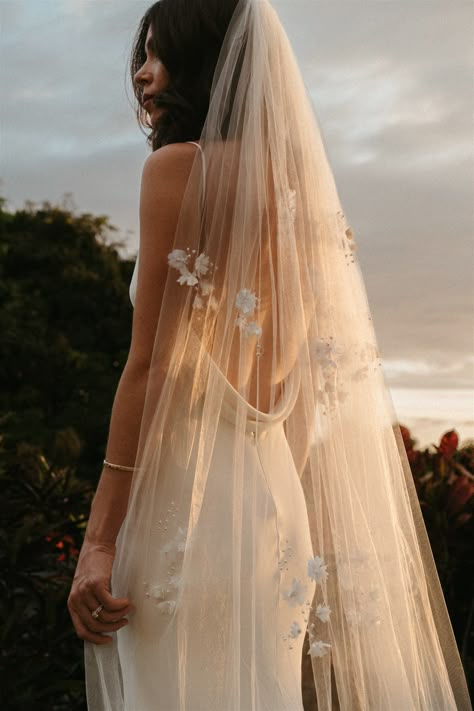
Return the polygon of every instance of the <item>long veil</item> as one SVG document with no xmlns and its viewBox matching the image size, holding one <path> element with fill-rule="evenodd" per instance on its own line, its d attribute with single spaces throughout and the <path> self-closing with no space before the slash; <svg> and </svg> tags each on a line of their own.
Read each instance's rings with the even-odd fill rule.
<svg viewBox="0 0 474 711">
<path fill-rule="evenodd" d="M 262 711 L 257 692 L 263 683 L 277 683 L 278 651 L 275 590 L 286 560 L 277 546 L 258 539 L 264 522 L 276 522 L 272 498 L 259 499 L 263 471 L 250 473 L 246 464 L 248 440 L 265 449 L 261 435 L 269 418 L 281 419 L 289 449 L 277 476 L 295 477 L 303 493 L 313 552 L 306 575 L 317 583 L 312 600 L 298 595 L 306 580 L 293 581 L 299 625 L 291 634 L 308 634 L 318 710 L 372 711 L 468 711 L 471 707 L 465 678 L 384 374 L 352 230 L 342 209 L 317 122 L 290 45 L 274 9 L 267 0 L 239 0 L 216 66 L 209 109 L 180 211 L 157 328 L 127 515 L 120 531 L 112 580 L 113 594 L 129 596 L 137 608 L 133 638 L 125 627 L 110 646 L 86 645 L 87 688 L 90 708 L 131 709 L 126 695 L 136 681 L 130 670 L 136 665 L 151 679 L 156 672 L 156 645 L 175 629 L 178 663 L 167 670 L 172 711 Z M 276 586 L 262 591 L 257 562 L 274 567 Z M 254 601 L 266 593 L 265 614 L 249 615 Z M 209 706 L 192 703 L 197 687 Z M 225 437 L 225 457 L 215 443 Z M 274 679 L 263 677 L 274 664 Z"/>
</svg>

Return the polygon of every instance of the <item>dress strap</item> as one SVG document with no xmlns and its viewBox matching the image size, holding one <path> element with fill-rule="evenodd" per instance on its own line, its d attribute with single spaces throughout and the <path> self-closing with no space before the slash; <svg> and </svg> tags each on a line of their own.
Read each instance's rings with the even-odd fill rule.
<svg viewBox="0 0 474 711">
<path fill-rule="evenodd" d="M 197 146 L 198 147 L 201 154 L 202 160 L 202 171 L 203 179 L 202 196 L 201 203 L 203 204 L 206 188 L 206 168 L 205 155 L 203 150 L 200 144 L 194 141 L 188 141 L 186 142 Z"/>
</svg>

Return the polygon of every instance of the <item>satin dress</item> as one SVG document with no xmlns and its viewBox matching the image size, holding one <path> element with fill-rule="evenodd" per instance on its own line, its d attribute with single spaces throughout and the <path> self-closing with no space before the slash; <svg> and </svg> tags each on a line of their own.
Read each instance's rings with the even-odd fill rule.
<svg viewBox="0 0 474 711">
<path fill-rule="evenodd" d="M 219 694 L 219 680 L 213 678 L 212 648 L 201 649 L 197 623 L 195 639 L 189 638 L 188 647 L 196 650 L 195 669 L 187 670 L 187 699 L 185 709 L 196 711 L 303 711 L 301 680 L 302 651 L 309 608 L 313 600 L 316 584 L 308 574 L 308 560 L 314 557 L 304 494 L 285 434 L 283 423 L 295 404 L 298 384 L 296 376 L 290 377 L 289 384 L 271 414 L 258 411 L 245 400 L 248 409 L 244 461 L 244 491 L 250 492 L 244 502 L 243 532 L 248 531 L 248 540 L 242 542 L 240 609 L 240 708 L 230 708 Z M 176 633 L 173 625 L 166 622 L 166 615 L 156 616 L 156 609 L 143 594 L 143 583 L 137 570 L 135 589 L 128 591 L 137 608 L 129 623 L 118 635 L 126 711 L 176 711 L 179 660 Z M 226 381 L 223 402 L 208 479 L 212 483 L 214 492 L 222 491 L 222 502 L 226 502 L 225 475 L 235 422 L 237 403 L 243 398 L 219 370 L 220 376 Z M 165 458 L 162 466 L 175 467 L 176 492 L 168 491 L 171 508 L 182 485 L 182 473 L 174 462 Z M 179 570 L 179 555 L 164 583 L 171 590 Z M 130 285 L 130 299 L 134 305 L 139 261 L 138 255 Z M 179 512 L 174 511 L 173 524 L 178 535 L 187 525 L 179 519 Z M 259 660 L 257 678 L 247 662 L 256 653 Z M 219 616 L 212 620 L 213 604 L 207 615 L 209 625 L 219 626 Z M 210 588 L 215 585 L 217 610 L 219 581 L 209 581 Z M 175 604 L 169 593 L 159 605 Z M 224 539 L 219 542 L 223 556 L 229 543 Z M 259 523 L 259 531 L 251 530 L 250 518 Z M 252 601 L 248 583 L 251 575 L 254 582 Z M 273 632 L 259 635 L 259 627 Z M 164 545 L 169 533 L 162 530 Z M 160 532 L 157 527 L 158 544 Z"/>
</svg>

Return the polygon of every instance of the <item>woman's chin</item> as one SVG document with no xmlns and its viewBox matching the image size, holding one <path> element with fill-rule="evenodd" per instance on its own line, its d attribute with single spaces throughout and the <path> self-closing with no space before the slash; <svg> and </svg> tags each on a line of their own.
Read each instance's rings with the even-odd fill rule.
<svg viewBox="0 0 474 711">
<path fill-rule="evenodd" d="M 163 109 L 154 108 L 149 114 L 148 112 L 148 121 L 153 128 L 162 115 L 163 111 Z"/>
</svg>

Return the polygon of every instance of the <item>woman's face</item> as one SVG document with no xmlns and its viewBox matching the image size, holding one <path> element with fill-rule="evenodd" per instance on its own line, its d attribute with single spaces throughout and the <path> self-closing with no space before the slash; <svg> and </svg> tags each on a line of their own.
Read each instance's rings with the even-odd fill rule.
<svg viewBox="0 0 474 711">
<path fill-rule="evenodd" d="M 153 97 L 158 93 L 165 89 L 169 82 L 169 75 L 162 62 L 153 52 L 151 26 L 150 26 L 147 33 L 145 50 L 147 59 L 134 76 L 135 83 L 141 87 L 143 92 L 142 104 L 149 115 L 152 126 L 159 117 L 164 109 L 156 107 L 153 103 Z"/>
</svg>

